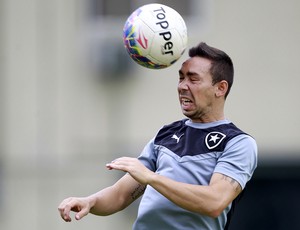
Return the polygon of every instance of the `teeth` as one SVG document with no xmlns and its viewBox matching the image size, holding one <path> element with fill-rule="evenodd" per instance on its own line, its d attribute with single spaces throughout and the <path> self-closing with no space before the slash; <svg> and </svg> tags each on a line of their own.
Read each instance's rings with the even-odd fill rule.
<svg viewBox="0 0 300 230">
<path fill-rule="evenodd" d="M 192 103 L 192 101 L 187 99 L 183 99 L 182 102 L 182 103 L 186 105 Z"/>
</svg>

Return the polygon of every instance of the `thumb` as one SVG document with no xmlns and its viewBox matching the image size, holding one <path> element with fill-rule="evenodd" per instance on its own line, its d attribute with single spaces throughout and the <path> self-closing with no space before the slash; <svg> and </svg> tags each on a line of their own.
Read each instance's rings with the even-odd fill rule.
<svg viewBox="0 0 300 230">
<path fill-rule="evenodd" d="M 89 213 L 89 210 L 86 208 L 83 209 L 75 215 L 75 219 L 78 220 L 80 220 L 81 219 Z"/>
</svg>

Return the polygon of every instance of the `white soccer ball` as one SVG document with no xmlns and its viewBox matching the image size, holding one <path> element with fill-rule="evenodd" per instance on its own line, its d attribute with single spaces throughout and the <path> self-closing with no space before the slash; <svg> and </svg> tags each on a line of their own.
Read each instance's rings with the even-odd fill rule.
<svg viewBox="0 0 300 230">
<path fill-rule="evenodd" d="M 146 5 L 140 7 L 131 14 L 124 25 L 123 32 L 123 39 L 125 47 L 132 59 L 139 64 L 145 67 L 153 69 L 160 69 L 168 67 L 177 61 L 183 54 L 187 46 L 187 30 L 186 25 L 181 15 L 173 9 L 165 5 L 155 3 Z"/>
</svg>

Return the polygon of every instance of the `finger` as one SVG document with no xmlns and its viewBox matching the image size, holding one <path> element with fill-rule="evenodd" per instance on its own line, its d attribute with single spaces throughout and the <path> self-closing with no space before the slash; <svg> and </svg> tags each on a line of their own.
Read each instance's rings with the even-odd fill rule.
<svg viewBox="0 0 300 230">
<path fill-rule="evenodd" d="M 71 220 L 70 214 L 71 210 L 75 208 L 76 208 L 77 204 L 78 205 L 76 200 L 75 199 L 71 197 L 72 198 L 68 198 L 63 201 L 59 207 L 59 210 L 62 218 L 67 222 L 71 222 L 72 218 Z"/>
<path fill-rule="evenodd" d="M 63 209 L 61 213 L 62 218 L 67 222 L 71 222 L 72 219 L 71 219 L 70 215 L 71 207 L 70 205 L 66 205 Z"/>
<path fill-rule="evenodd" d="M 59 206 L 58 207 L 59 212 L 62 219 L 68 222 L 72 220 L 71 219 L 69 215 L 70 209 L 69 211 L 67 210 L 66 209 L 66 205 L 70 200 L 72 198 L 68 198 L 64 200 L 63 200 Z"/>
<path fill-rule="evenodd" d="M 60 211 L 60 215 L 63 220 L 67 222 L 70 222 L 71 221 L 71 217 L 69 216 L 69 212 L 68 212 L 63 209 L 62 210 L 58 210 Z"/>
<path fill-rule="evenodd" d="M 117 169 L 117 165 L 120 164 L 120 158 L 118 158 L 114 160 L 109 163 L 106 164 L 107 169 L 112 170 L 113 169 Z"/>
<path fill-rule="evenodd" d="M 83 209 L 75 215 L 75 218 L 76 220 L 80 220 L 81 219 L 89 213 L 89 209 L 87 208 L 85 208 Z"/>
<path fill-rule="evenodd" d="M 108 163 L 107 162 L 106 167 L 108 170 L 112 170 L 114 168 L 112 168 L 110 163 Z"/>
<path fill-rule="evenodd" d="M 127 165 L 120 161 L 116 161 L 106 164 L 107 169 L 112 170 L 112 169 L 117 170 L 126 171 L 124 172 L 128 171 L 127 166 Z"/>
</svg>

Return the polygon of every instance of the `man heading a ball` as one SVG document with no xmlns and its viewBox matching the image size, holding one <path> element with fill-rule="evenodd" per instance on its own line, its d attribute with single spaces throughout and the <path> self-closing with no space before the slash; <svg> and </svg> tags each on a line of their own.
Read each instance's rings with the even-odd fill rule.
<svg viewBox="0 0 300 230">
<path fill-rule="evenodd" d="M 128 173 L 113 185 L 87 197 L 79 198 L 67 198 L 59 206 L 60 215 L 66 221 L 71 221 L 70 211 L 76 211 L 75 219 L 79 220 L 89 213 L 103 216 L 112 214 L 124 209 L 143 194 L 139 207 L 138 215 L 133 227 L 134 230 L 149 229 L 173 229 L 184 230 L 191 229 L 227 229 L 235 203 L 248 182 L 251 178 L 257 165 L 257 145 L 253 138 L 238 128 L 230 121 L 225 118 L 224 111 L 225 102 L 233 82 L 233 65 L 229 56 L 221 50 L 211 47 L 204 43 L 198 45 L 189 50 L 189 57 L 182 65 L 179 71 L 178 96 L 182 112 L 187 118 L 169 124 L 160 129 L 157 134 L 146 146 L 138 158 L 123 157 L 116 159 L 106 165 L 109 170 L 120 170 Z"/>
</svg>

